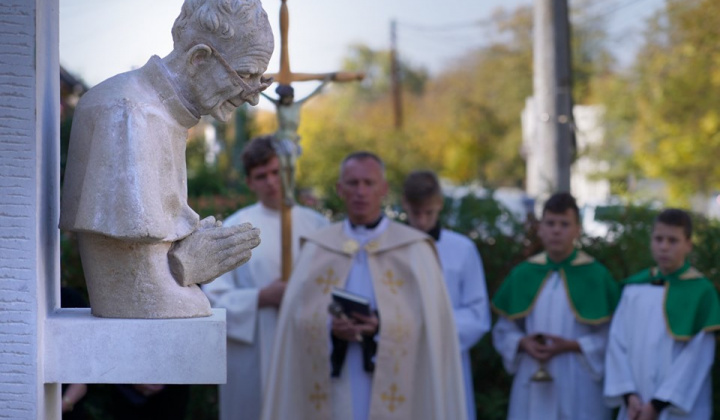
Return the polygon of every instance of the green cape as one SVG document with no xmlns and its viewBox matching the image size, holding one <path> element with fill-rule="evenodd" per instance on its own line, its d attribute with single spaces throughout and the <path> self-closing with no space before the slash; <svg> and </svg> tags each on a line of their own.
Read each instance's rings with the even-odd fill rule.
<svg viewBox="0 0 720 420">
<path fill-rule="evenodd" d="M 559 263 L 552 262 L 545 253 L 538 254 L 519 264 L 513 269 L 492 298 L 492 307 L 494 311 L 509 319 L 523 318 L 532 310 L 542 286 L 553 271 L 559 271 L 568 292 L 570 306 L 578 322 L 586 324 L 599 324 L 609 321 L 619 298 L 619 285 L 604 266 L 586 253 L 575 250 L 567 259 Z"/>
<path fill-rule="evenodd" d="M 665 296 L 664 301 L 666 325 L 670 334 L 674 339 L 685 341 L 690 339 L 702 330 L 709 331 L 720 330 L 720 305 L 717 290 L 710 280 L 686 262 L 679 270 L 664 276 L 657 267 L 644 270 L 624 280 L 623 284 L 640 284 L 660 280 L 665 282 Z"/>
</svg>

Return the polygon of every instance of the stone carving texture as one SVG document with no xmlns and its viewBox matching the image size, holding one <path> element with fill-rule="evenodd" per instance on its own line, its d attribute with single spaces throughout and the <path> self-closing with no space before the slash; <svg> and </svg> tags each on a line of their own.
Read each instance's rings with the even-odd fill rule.
<svg viewBox="0 0 720 420">
<path fill-rule="evenodd" d="M 36 271 L 35 258 L 38 241 L 36 237 L 36 203 L 37 195 L 35 112 L 35 57 L 33 53 L 35 42 L 35 2 L 4 2 L 0 9 L 0 102 L 0 417 L 19 419 L 34 419 L 36 415 L 35 399 L 37 393 L 36 324 L 37 320 L 35 292 L 36 288 Z"/>
<path fill-rule="evenodd" d="M 246 102 L 257 105 L 259 93 L 271 84 L 262 77 L 273 50 L 273 38 L 267 16 L 259 0 L 186 0 L 172 30 L 174 50 L 164 58 L 153 56 L 143 68 L 115 76 L 94 87 L 82 97 L 75 111 L 61 204 L 60 228 L 77 233 L 93 316 L 122 318 L 166 318 L 207 316 L 211 314 L 209 302 L 198 286 L 247 261 L 250 257 L 250 250 L 259 244 L 259 230 L 248 225 L 224 227 L 212 217 L 201 220 L 187 204 L 185 145 L 188 129 L 197 124 L 200 116 L 207 114 L 225 122 L 237 107 Z"/>
</svg>

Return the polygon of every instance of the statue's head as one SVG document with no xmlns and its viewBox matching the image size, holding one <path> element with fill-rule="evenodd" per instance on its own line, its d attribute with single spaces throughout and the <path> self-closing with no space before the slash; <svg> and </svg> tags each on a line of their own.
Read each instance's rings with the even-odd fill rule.
<svg viewBox="0 0 720 420">
<path fill-rule="evenodd" d="M 186 76 L 190 81 L 186 87 L 189 99 L 201 115 L 209 114 L 221 121 L 227 121 L 234 110 L 243 103 L 257 104 L 260 92 L 268 87 L 270 83 L 262 77 L 266 70 L 274 48 L 273 36 L 267 16 L 259 0 L 185 0 L 181 11 L 172 28 L 175 53 L 184 57 Z"/>
<path fill-rule="evenodd" d="M 279 98 L 280 104 L 285 105 L 291 105 L 294 100 L 294 88 L 290 85 L 283 84 L 279 84 L 276 89 L 276 93 L 278 94 Z"/>
</svg>

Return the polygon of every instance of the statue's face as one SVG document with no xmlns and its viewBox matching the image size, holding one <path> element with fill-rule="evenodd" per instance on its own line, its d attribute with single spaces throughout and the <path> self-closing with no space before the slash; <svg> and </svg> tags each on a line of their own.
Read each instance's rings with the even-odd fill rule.
<svg viewBox="0 0 720 420">
<path fill-rule="evenodd" d="M 226 48 L 227 53 L 212 52 L 216 61 L 212 65 L 212 71 L 201 73 L 198 78 L 197 89 L 198 107 L 201 114 L 208 114 L 221 121 L 227 121 L 235 109 L 246 102 L 256 106 L 259 100 L 259 93 L 269 85 L 262 82 L 262 76 L 266 71 L 273 49 L 273 36 L 268 22 L 266 20 L 263 25 L 255 30 L 244 42 L 238 42 L 236 47 Z"/>
</svg>

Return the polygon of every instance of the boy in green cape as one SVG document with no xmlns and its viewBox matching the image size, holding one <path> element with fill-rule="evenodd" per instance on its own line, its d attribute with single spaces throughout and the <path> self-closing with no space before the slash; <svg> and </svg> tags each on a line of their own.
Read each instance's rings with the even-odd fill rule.
<svg viewBox="0 0 720 420">
<path fill-rule="evenodd" d="M 690 217 L 686 212 L 676 209 L 667 209 L 660 213 L 655 220 L 651 237 L 651 252 L 657 266 L 643 271 L 625 280 L 622 296 L 611 326 L 606 363 L 607 373 L 604 393 L 609 403 L 615 406 L 621 406 L 618 419 L 646 420 L 709 419 L 712 414 L 710 370 L 714 359 L 715 343 L 713 331 L 720 329 L 720 306 L 716 290 L 712 283 L 686 261 L 692 247 L 692 225 Z"/>
<path fill-rule="evenodd" d="M 611 413 L 604 403 L 602 392 L 605 352 L 610 320 L 619 296 L 618 285 L 604 266 L 587 254 L 576 249 L 574 244 L 581 231 L 578 208 L 573 197 L 567 193 L 556 193 L 546 202 L 538 230 L 545 252 L 534 256 L 516 266 L 502 284 L 492 300 L 492 308 L 499 316 L 493 330 L 493 344 L 502 357 L 506 371 L 515 375 L 512 388 L 508 413 L 508 420 L 555 420 L 562 419 L 585 420 L 608 420 Z"/>
</svg>

